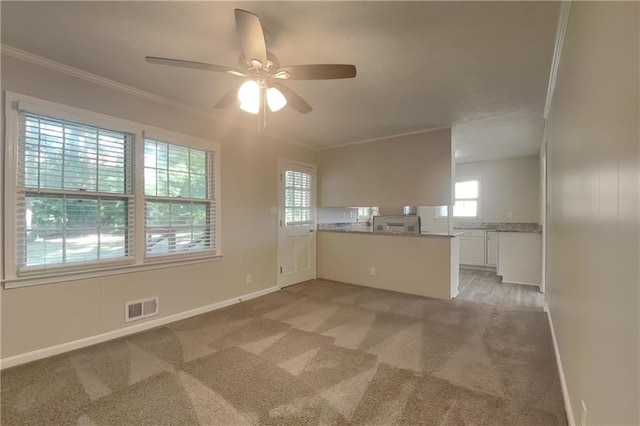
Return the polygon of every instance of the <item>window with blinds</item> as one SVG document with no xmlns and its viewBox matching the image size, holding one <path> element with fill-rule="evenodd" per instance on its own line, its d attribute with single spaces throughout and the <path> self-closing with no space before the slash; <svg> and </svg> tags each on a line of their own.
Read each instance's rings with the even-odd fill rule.
<svg viewBox="0 0 640 426">
<path fill-rule="evenodd" d="M 312 182 L 312 175 L 308 173 L 297 171 L 287 170 L 284 177 L 285 181 L 285 226 L 305 225 L 312 224 L 311 198 Z"/>
<path fill-rule="evenodd" d="M 16 204 L 16 242 L 15 246 L 18 271 L 59 266 L 75 263 L 120 259 L 125 259 L 133 255 L 132 237 L 133 213 L 133 135 L 126 133 L 53 118 L 19 110 L 18 164 Z"/>
<path fill-rule="evenodd" d="M 4 266 L 0 279 L 3 286 L 9 288 L 63 281 L 67 275 L 100 276 L 124 271 L 162 267 L 187 261 L 197 262 L 220 256 L 219 219 L 218 183 L 219 145 L 213 141 L 200 139 L 15 93 L 5 92 L 5 145 L 3 240 Z"/>
<path fill-rule="evenodd" d="M 145 138 L 144 145 L 145 229 L 146 233 L 145 249 L 147 256 L 167 255 L 208 250 L 215 252 L 215 223 L 213 216 L 215 211 L 214 164 L 215 153 Z"/>
</svg>

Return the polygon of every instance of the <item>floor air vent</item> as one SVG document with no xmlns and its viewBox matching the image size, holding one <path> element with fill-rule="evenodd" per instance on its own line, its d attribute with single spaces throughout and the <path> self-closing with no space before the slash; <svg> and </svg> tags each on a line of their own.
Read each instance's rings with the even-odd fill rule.
<svg viewBox="0 0 640 426">
<path fill-rule="evenodd" d="M 158 314 L 158 297 L 154 297 L 137 301 L 125 302 L 125 322 L 135 321 L 141 319 Z"/>
</svg>

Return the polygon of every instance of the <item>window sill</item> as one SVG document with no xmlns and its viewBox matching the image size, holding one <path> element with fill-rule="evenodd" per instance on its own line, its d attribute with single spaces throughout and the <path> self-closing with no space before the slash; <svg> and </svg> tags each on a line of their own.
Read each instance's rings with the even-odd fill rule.
<svg viewBox="0 0 640 426">
<path fill-rule="evenodd" d="M 168 259 L 166 258 L 154 260 L 144 264 L 124 265 L 91 270 L 58 272 L 54 274 L 42 275 L 14 278 L 2 280 L 2 285 L 5 290 L 10 289 L 33 286 L 88 279 L 106 276 L 117 275 L 143 271 L 198 264 L 221 260 L 224 255 L 220 254 L 218 255 L 212 255 L 175 259 Z"/>
</svg>

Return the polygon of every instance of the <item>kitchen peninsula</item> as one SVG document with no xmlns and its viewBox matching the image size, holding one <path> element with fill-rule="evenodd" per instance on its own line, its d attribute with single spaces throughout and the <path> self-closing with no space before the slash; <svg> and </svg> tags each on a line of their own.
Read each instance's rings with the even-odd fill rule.
<svg viewBox="0 0 640 426">
<path fill-rule="evenodd" d="M 459 237 L 462 233 L 423 233 L 373 232 L 372 227 L 361 224 L 321 224 L 318 229 L 317 254 L 318 276 L 327 279 L 440 299 L 451 299 L 458 294 L 459 269 Z"/>
</svg>

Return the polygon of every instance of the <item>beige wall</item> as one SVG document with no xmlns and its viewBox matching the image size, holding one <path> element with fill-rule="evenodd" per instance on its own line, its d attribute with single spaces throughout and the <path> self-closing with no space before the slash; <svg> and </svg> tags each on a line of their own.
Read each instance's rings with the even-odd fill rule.
<svg viewBox="0 0 640 426">
<path fill-rule="evenodd" d="M 449 299 L 457 294 L 458 284 L 456 250 L 451 249 L 454 240 L 457 245 L 457 238 L 445 237 L 423 237 L 320 231 L 318 235 L 318 276 L 322 278 L 423 296 L 445 299 Z M 375 275 L 370 274 L 370 267 L 376 267 Z"/>
<path fill-rule="evenodd" d="M 548 196 L 547 297 L 576 424 L 581 423 L 581 400 L 586 404 L 588 425 L 640 425 L 639 280 L 638 186 L 639 144 L 639 3 L 572 2 L 548 128 Z"/>
<path fill-rule="evenodd" d="M 325 150 L 318 152 L 319 182 L 318 205 L 322 207 L 353 206 L 379 206 L 390 214 L 403 205 L 449 205 L 452 173 L 451 138 L 451 130 L 447 128 L 429 132 Z"/>
<path fill-rule="evenodd" d="M 148 296 L 160 296 L 160 316 L 178 313 L 276 285 L 276 217 L 270 214 L 270 206 L 277 206 L 277 160 L 279 156 L 316 163 L 315 152 L 299 146 L 256 137 L 255 133 L 237 130 L 205 117 L 151 102 L 8 57 L 2 56 L 2 89 L 32 96 L 216 141 L 221 144 L 222 226 L 223 259 L 215 262 L 92 279 L 1 291 L 2 325 L 2 358 L 102 333 L 124 327 L 123 314 L 124 302 Z M 244 276 L 250 272 L 253 276 L 253 284 L 246 285 Z"/>
<path fill-rule="evenodd" d="M 481 185 L 480 195 L 481 199 L 481 217 L 483 222 L 529 222 L 540 223 L 540 173 L 538 156 L 521 158 L 456 164 L 456 178 L 463 177 L 480 177 Z M 512 211 L 512 218 L 507 217 L 508 211 Z"/>
</svg>

